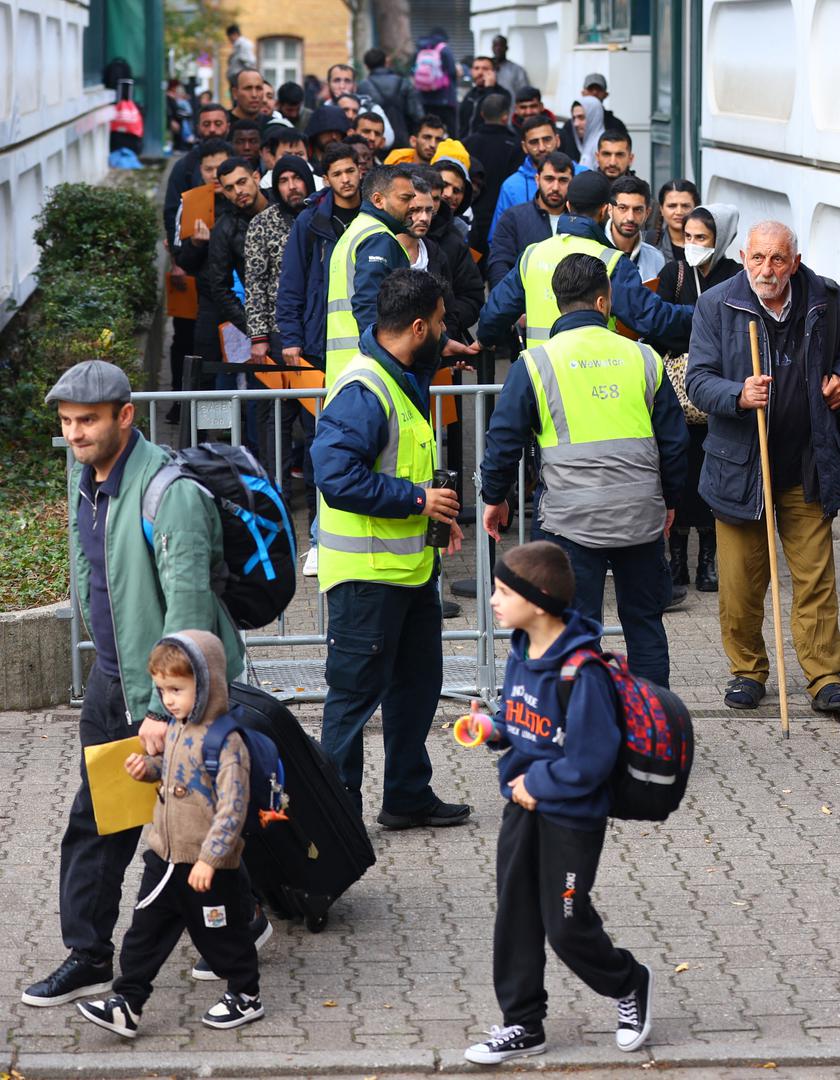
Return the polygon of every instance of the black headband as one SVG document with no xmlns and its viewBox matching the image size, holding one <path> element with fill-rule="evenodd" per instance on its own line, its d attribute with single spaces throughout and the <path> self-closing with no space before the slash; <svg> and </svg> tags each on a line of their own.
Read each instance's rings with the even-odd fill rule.
<svg viewBox="0 0 840 1080">
<path fill-rule="evenodd" d="M 557 617 L 562 617 L 569 604 L 544 592 L 535 585 L 516 574 L 503 560 L 497 560 L 493 570 L 494 576 L 527 600 L 548 613 Z"/>
</svg>

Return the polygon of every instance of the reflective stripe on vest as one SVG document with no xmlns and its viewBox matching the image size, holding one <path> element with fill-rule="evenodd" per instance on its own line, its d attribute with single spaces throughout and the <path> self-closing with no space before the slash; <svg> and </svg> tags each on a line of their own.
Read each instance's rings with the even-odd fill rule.
<svg viewBox="0 0 840 1080">
<path fill-rule="evenodd" d="M 368 214 L 360 213 L 349 225 L 338 241 L 330 258 L 328 281 L 326 333 L 326 385 L 331 387 L 349 361 L 358 353 L 360 332 L 352 311 L 352 301 L 355 291 L 356 258 L 359 245 L 365 240 L 378 233 L 393 235 L 385 224 Z"/>
<path fill-rule="evenodd" d="M 594 240 L 565 234 L 559 234 L 527 247 L 520 260 L 520 276 L 525 293 L 526 315 L 526 348 L 531 348 L 550 339 L 553 325 L 560 316 L 551 283 L 556 266 L 570 254 L 588 254 L 599 258 L 604 264 L 610 277 L 623 253 L 611 247 L 606 247 Z M 615 322 L 612 317 L 609 323 L 610 329 L 614 329 Z"/>
<path fill-rule="evenodd" d="M 406 586 L 421 586 L 430 579 L 434 564 L 434 549 L 426 545 L 428 518 L 418 514 L 403 518 L 381 518 L 331 508 L 322 495 L 319 504 L 319 586 L 323 592 L 343 581 L 368 580 Z M 376 396 L 388 421 L 388 441 L 373 466 L 373 471 L 403 479 L 417 486 L 429 487 L 436 461 L 435 442 L 429 417 L 424 416 L 394 378 L 373 360 L 357 352 L 327 394 L 324 408 L 327 412 L 334 397 L 351 382 L 361 383 Z"/>
<path fill-rule="evenodd" d="M 649 542 L 661 536 L 665 517 L 659 469 L 659 455 L 651 418 L 654 398 L 663 378 L 663 362 L 650 347 L 623 338 L 602 327 L 589 326 L 558 333 L 544 345 L 522 353 L 536 398 L 540 422 L 541 477 L 546 487 L 539 507 L 540 526 L 547 532 L 560 535 L 589 547 L 627 546 Z"/>
</svg>

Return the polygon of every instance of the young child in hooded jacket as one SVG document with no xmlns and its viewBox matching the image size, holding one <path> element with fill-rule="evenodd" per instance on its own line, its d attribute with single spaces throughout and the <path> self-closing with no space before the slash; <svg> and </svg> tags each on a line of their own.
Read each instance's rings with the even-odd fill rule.
<svg viewBox="0 0 840 1080">
<path fill-rule="evenodd" d="M 464 1054 L 468 1061 L 489 1064 L 544 1051 L 547 996 L 544 984 L 546 938 L 558 957 L 595 992 L 618 1001 L 617 1046 L 626 1052 L 639 1048 L 649 1036 L 653 973 L 627 950 L 614 947 L 590 898 L 603 843 L 610 806 L 608 784 L 620 746 L 616 696 L 608 673 L 596 663 L 582 666 L 576 675 L 565 710 L 560 678 L 564 660 L 578 649 L 598 650 L 603 627 L 571 608 L 575 579 L 566 553 L 555 543 L 540 540 L 514 549 L 494 564 L 495 588 L 490 602 L 499 625 L 513 629 L 500 709 L 488 745 L 505 750 L 499 762 L 500 785 L 505 805 L 497 849 L 497 910 L 494 935 L 494 984 L 504 1023 L 491 1029 L 488 1040 L 469 1047 Z"/>
<path fill-rule="evenodd" d="M 250 756 L 242 737 L 234 730 L 223 743 L 215 782 L 206 771 L 203 759 L 204 740 L 211 723 L 229 710 L 224 647 L 216 636 L 206 631 L 190 630 L 164 637 L 153 649 L 148 666 L 169 718 L 162 757 L 131 754 L 124 765 L 133 779 L 160 783 L 138 899 L 120 954 L 120 975 L 113 984 L 113 995 L 105 999 L 76 1003 L 85 1018 L 126 1038 L 135 1038 L 142 1009 L 152 992 L 153 982 L 186 927 L 196 948 L 218 976 L 227 980 L 227 992 L 201 1018 L 209 1027 L 232 1028 L 262 1018 L 257 954 L 242 896 L 238 867 L 244 843 L 241 836 L 249 803 Z"/>
</svg>

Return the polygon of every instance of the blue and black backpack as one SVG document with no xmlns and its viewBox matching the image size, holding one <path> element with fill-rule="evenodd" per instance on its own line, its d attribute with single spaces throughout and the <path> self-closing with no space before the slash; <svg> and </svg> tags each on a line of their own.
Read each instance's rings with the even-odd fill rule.
<svg viewBox="0 0 840 1080">
<path fill-rule="evenodd" d="M 222 748 L 229 735 L 235 731 L 243 738 L 250 757 L 250 797 L 243 834 L 247 835 L 276 821 L 288 821 L 285 811 L 289 801 L 284 789 L 285 781 L 284 767 L 276 745 L 269 736 L 243 725 L 243 710 L 237 706 L 228 713 L 217 718 L 208 728 L 203 742 L 203 761 L 205 769 L 215 785 L 219 769 Z"/>
<path fill-rule="evenodd" d="M 161 499 L 172 483 L 183 478 L 196 484 L 213 499 L 219 511 L 223 532 L 224 565 L 213 569 L 213 589 L 219 596 L 237 627 L 247 629 L 265 626 L 282 613 L 294 595 L 296 584 L 296 540 L 291 517 L 282 494 L 266 471 L 245 447 L 218 443 L 203 443 L 198 446 L 170 452 L 172 460 L 155 474 L 144 492 L 142 502 L 142 525 L 148 544 L 153 548 L 153 527 Z"/>
</svg>

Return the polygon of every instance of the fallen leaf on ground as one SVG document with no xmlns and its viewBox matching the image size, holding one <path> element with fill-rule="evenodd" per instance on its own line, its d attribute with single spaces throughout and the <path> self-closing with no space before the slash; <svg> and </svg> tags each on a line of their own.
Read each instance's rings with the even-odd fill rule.
<svg viewBox="0 0 840 1080">
<path fill-rule="evenodd" d="M 684 962 L 675 966 L 674 971 L 676 973 L 681 973 L 689 970 L 689 964 Z"/>
<path fill-rule="evenodd" d="M 735 906 L 746 906 L 746 902 L 744 901 L 734 901 L 731 903 Z"/>
<path fill-rule="evenodd" d="M 791 793 L 792 791 L 792 789 L 782 789 L 782 793 L 787 794 Z"/>
<path fill-rule="evenodd" d="M 322 1002 L 322 1007 L 337 1007 L 337 1002 L 334 1000 L 326 1000 Z"/>
<path fill-rule="evenodd" d="M 446 721 L 448 722 L 444 722 L 441 726 L 441 729 L 444 730 L 448 729 L 452 726 L 451 722 Z"/>
<path fill-rule="evenodd" d="M 827 805 L 823 805 L 821 808 L 822 813 L 828 816 L 832 816 L 832 811 Z"/>
<path fill-rule="evenodd" d="M 763 1064 L 760 1068 L 767 1069 L 773 1069 L 777 1068 L 777 1063 L 770 1061 Z"/>
</svg>

